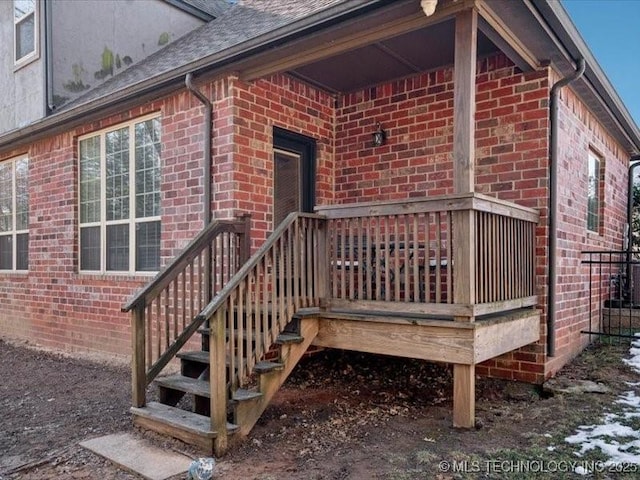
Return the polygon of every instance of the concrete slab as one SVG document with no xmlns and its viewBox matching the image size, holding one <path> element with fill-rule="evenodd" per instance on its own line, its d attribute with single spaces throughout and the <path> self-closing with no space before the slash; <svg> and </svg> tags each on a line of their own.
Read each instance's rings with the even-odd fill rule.
<svg viewBox="0 0 640 480">
<path fill-rule="evenodd" d="M 110 435 L 89 440 L 80 443 L 81 446 L 113 462 L 119 466 L 150 480 L 164 480 L 178 474 L 187 472 L 192 459 L 184 455 L 168 450 L 161 449 L 152 445 L 143 439 L 137 438 L 130 434 L 125 433 Z"/>
</svg>

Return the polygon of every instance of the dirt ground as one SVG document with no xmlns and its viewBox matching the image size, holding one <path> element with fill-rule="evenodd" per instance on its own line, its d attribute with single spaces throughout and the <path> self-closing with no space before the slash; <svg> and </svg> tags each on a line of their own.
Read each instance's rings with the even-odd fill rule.
<svg viewBox="0 0 640 480">
<path fill-rule="evenodd" d="M 620 362 L 627 355 L 628 346 L 603 346 L 591 348 L 558 375 L 561 380 L 585 379 L 604 383 L 613 390 L 608 394 L 551 395 L 534 386 L 488 379 L 477 380 L 477 429 L 468 432 L 451 428 L 451 369 L 418 361 L 336 351 L 326 351 L 301 362 L 249 437 L 218 463 L 218 477 L 223 479 L 290 480 L 305 479 L 386 479 L 390 480 L 492 478 L 585 478 L 572 473 L 529 476 L 455 472 L 442 467 L 442 462 L 489 460 L 575 460 L 575 452 L 562 442 L 577 426 L 598 419 L 630 382 L 640 381 L 640 376 Z M 111 433 L 133 431 L 129 412 L 129 377 L 128 368 L 74 358 L 0 341 L 0 480 L 88 479 L 125 480 L 138 478 L 78 446 L 78 442 Z M 136 431 L 161 446 L 197 457 L 198 453 L 182 443 L 148 433 Z"/>
</svg>

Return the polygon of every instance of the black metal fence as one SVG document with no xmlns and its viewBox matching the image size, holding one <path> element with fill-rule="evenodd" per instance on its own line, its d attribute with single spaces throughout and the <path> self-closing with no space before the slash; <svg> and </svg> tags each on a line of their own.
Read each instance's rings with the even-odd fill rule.
<svg viewBox="0 0 640 480">
<path fill-rule="evenodd" d="M 590 323 L 591 327 L 581 332 L 600 339 L 606 338 L 618 342 L 636 338 L 636 332 L 640 333 L 640 251 L 584 251 L 582 263 L 589 266 L 589 287 L 588 291 Z"/>
</svg>

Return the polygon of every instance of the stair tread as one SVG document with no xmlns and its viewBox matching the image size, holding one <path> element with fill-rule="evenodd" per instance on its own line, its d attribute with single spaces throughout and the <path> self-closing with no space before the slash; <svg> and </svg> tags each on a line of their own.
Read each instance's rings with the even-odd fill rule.
<svg viewBox="0 0 640 480">
<path fill-rule="evenodd" d="M 246 401 L 251 400 L 262 397 L 264 395 L 261 393 L 256 391 L 244 389 L 237 389 L 233 394 L 232 399 L 236 401 Z"/>
<path fill-rule="evenodd" d="M 210 352 L 206 351 L 200 351 L 190 351 L 180 352 L 176 355 L 178 358 L 197 362 L 205 364 L 209 364 Z"/>
<path fill-rule="evenodd" d="M 215 438 L 218 432 L 211 430 L 211 420 L 209 417 L 166 405 L 156 402 L 148 402 L 146 406 L 142 407 L 132 407 L 131 412 L 135 415 L 153 420 L 175 428 L 184 430 L 202 436 L 209 438 Z M 227 432 L 232 433 L 240 429 L 237 425 L 227 422 Z"/>
<path fill-rule="evenodd" d="M 284 332 L 280 333 L 276 339 L 276 343 L 279 344 L 302 343 L 305 339 L 303 337 L 295 333 Z"/>
<path fill-rule="evenodd" d="M 280 370 L 284 368 L 284 364 L 277 362 L 265 361 L 261 361 L 256 363 L 253 369 L 255 373 L 265 373 L 270 372 L 276 370 Z"/>
<path fill-rule="evenodd" d="M 206 381 L 184 376 L 178 374 L 165 377 L 160 377 L 155 380 L 156 384 L 162 387 L 180 391 L 204 397 L 210 398 L 210 384 Z"/>
</svg>

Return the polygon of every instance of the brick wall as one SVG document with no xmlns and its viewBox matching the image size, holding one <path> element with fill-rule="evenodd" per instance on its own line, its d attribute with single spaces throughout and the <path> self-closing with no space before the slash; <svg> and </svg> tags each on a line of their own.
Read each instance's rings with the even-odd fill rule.
<svg viewBox="0 0 640 480">
<path fill-rule="evenodd" d="M 330 95 L 287 76 L 277 75 L 250 83 L 233 79 L 233 110 L 234 114 L 233 139 L 235 146 L 233 157 L 233 182 L 227 186 L 217 185 L 218 191 L 234 199 L 233 209 L 252 212 L 252 233 L 253 249 L 259 247 L 273 227 L 273 127 L 277 126 L 315 139 L 317 143 L 316 156 L 316 203 L 321 204 L 331 202 L 333 195 L 333 148 L 334 100 Z"/>
<path fill-rule="evenodd" d="M 70 351 L 96 352 L 127 356 L 130 352 L 129 314 L 120 313 L 120 308 L 136 289 L 149 282 L 150 276 L 78 274 L 78 226 L 77 153 L 78 137 L 155 112 L 161 114 L 162 168 L 161 200 L 162 204 L 162 231 L 161 254 L 163 263 L 175 256 L 202 227 L 203 118 L 204 108 L 189 92 L 181 91 L 157 101 L 79 127 L 31 145 L 28 151 L 15 151 L 3 156 L 1 161 L 27 152 L 29 159 L 29 218 L 30 244 L 28 273 L 0 273 L 0 332 L 10 337 L 29 340 L 50 347 Z M 207 83 L 201 87 L 218 112 L 218 123 L 226 121 L 222 115 L 228 102 L 228 82 L 221 80 Z M 225 154 L 230 137 L 221 135 L 214 138 L 214 149 L 218 158 Z"/>
<path fill-rule="evenodd" d="M 622 250 L 624 226 L 626 222 L 628 155 L 615 139 L 600 125 L 586 105 L 579 100 L 570 89 L 562 89 L 561 96 L 559 122 L 560 134 L 559 138 L 558 247 L 558 278 L 556 332 L 556 356 L 548 362 L 546 376 L 551 375 L 561 366 L 578 354 L 590 338 L 579 331 L 589 329 L 588 266 L 581 264 L 581 252 L 588 250 Z M 588 152 L 590 148 L 601 157 L 601 167 L 604 171 L 601 193 L 601 227 L 598 233 L 587 231 Z M 598 302 L 593 302 L 593 308 L 598 309 Z M 597 328 L 598 324 L 596 320 L 593 326 Z"/>
</svg>

